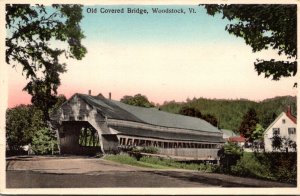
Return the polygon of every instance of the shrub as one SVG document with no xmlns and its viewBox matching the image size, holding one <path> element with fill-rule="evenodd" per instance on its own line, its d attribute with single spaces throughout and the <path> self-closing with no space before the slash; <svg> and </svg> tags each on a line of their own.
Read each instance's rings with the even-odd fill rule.
<svg viewBox="0 0 300 196">
<path fill-rule="evenodd" d="M 261 178 L 266 179 L 270 179 L 283 182 L 296 183 L 297 176 L 297 172 L 296 153 L 289 153 L 272 152 L 268 153 L 244 153 L 240 160 L 235 165 L 231 166 L 231 172 L 236 175 L 240 176 L 249 177 Z"/>
<path fill-rule="evenodd" d="M 262 178 L 273 179 L 272 175 L 269 168 L 269 163 L 267 164 L 262 164 L 256 157 L 254 153 L 244 153 L 240 160 L 238 160 L 236 165 L 231 166 L 231 172 L 236 175 L 248 177 L 255 177 Z"/>
<path fill-rule="evenodd" d="M 151 146 L 146 146 L 148 147 L 144 147 L 139 151 L 141 152 L 155 154 L 158 152 L 158 148 Z"/>
<path fill-rule="evenodd" d="M 229 173 L 231 173 L 231 168 L 234 164 L 235 166 L 238 160 L 239 160 L 243 153 L 242 149 L 236 144 L 231 142 L 227 143 L 226 143 L 223 148 L 219 150 L 218 155 L 220 158 L 220 169 L 219 167 L 220 172 Z"/>
<path fill-rule="evenodd" d="M 280 181 L 285 182 L 289 182 L 296 183 L 297 177 L 297 153 L 295 152 L 284 153 L 276 152 L 272 152 L 268 153 L 265 153 L 261 155 L 264 159 L 263 160 L 270 163 L 270 172 L 273 173 L 275 178 Z"/>
<path fill-rule="evenodd" d="M 52 134 L 47 128 L 43 128 L 39 130 L 33 135 L 32 142 L 32 149 L 35 154 L 51 154 L 58 150 L 57 140 L 54 134 Z"/>
</svg>

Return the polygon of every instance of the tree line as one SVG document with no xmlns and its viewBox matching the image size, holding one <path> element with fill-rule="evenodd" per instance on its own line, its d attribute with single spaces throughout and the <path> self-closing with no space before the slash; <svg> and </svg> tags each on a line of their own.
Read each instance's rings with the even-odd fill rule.
<svg viewBox="0 0 300 196">
<path fill-rule="evenodd" d="M 250 108 L 254 109 L 257 114 L 258 122 L 264 127 L 262 128 L 267 128 L 275 119 L 281 112 L 286 111 L 287 106 L 291 106 L 293 114 L 296 116 L 297 108 L 296 97 L 288 96 L 283 96 L 264 100 L 259 102 L 252 101 L 244 99 L 229 100 L 223 99 L 219 99 L 195 98 L 191 100 L 189 99 L 185 102 L 166 101 L 158 107 L 162 110 L 167 112 L 180 114 L 181 109 L 186 107 L 193 108 L 201 112 L 202 114 L 207 115 L 209 114 L 213 116 L 217 119 L 219 128 L 233 130 L 237 132 L 243 120 L 243 116 L 247 113 Z"/>
</svg>

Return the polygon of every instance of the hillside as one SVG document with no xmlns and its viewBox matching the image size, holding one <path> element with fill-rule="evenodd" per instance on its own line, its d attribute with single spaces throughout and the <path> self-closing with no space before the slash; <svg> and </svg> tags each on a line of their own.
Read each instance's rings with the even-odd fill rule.
<svg viewBox="0 0 300 196">
<path fill-rule="evenodd" d="M 292 108 L 292 113 L 296 116 L 296 97 L 288 96 L 283 96 L 264 100 L 259 102 L 243 99 L 233 100 L 217 99 L 195 98 L 186 102 L 177 102 L 173 101 L 167 102 L 160 106 L 161 110 L 173 113 L 178 113 L 181 108 L 185 106 L 188 106 L 196 108 L 201 111 L 202 114 L 212 114 L 218 119 L 220 128 L 228 129 L 237 130 L 240 125 L 242 118 L 247 111 L 251 107 L 255 109 L 259 118 L 260 122 L 265 129 L 282 111 L 286 111 L 287 106 L 290 105 Z"/>
</svg>

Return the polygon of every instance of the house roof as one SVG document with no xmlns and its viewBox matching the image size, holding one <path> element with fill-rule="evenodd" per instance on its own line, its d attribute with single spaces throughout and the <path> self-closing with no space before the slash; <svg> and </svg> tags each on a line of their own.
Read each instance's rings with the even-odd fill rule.
<svg viewBox="0 0 300 196">
<path fill-rule="evenodd" d="M 285 112 L 288 118 L 290 118 L 290 120 L 292 120 L 296 125 L 297 123 L 297 118 L 290 113 L 292 112 L 287 111 L 289 112 Z"/>
<path fill-rule="evenodd" d="M 287 112 L 283 112 L 278 116 L 277 117 L 265 130 L 264 133 L 266 133 L 279 119 L 285 114 L 293 123 L 297 124 L 297 120 L 295 116 L 293 116 L 288 110 Z"/>
<path fill-rule="evenodd" d="M 245 138 L 241 136 L 235 136 L 237 137 L 232 137 L 228 138 L 228 141 L 233 142 L 245 142 Z"/>
<path fill-rule="evenodd" d="M 160 126 L 200 131 L 211 132 L 220 132 L 220 130 L 209 123 L 203 120 L 198 118 L 185 116 L 177 114 L 168 113 L 168 112 L 161 111 L 155 108 L 147 108 L 128 105 L 120 102 L 104 98 L 103 96 L 93 96 L 82 94 L 78 94 L 79 97 L 83 99 L 87 103 L 96 109 L 100 113 L 108 118 L 113 119 L 125 120 L 130 121 Z"/>
</svg>

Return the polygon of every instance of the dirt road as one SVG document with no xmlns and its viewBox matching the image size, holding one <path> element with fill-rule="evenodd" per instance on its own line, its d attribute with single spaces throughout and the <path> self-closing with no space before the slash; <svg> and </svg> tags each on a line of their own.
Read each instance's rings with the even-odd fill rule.
<svg viewBox="0 0 300 196">
<path fill-rule="evenodd" d="M 295 185 L 245 178 L 243 178 L 220 174 L 206 173 L 194 171 L 173 169 L 175 170 L 163 170 L 143 168 L 125 165 L 120 164 L 98 158 L 78 157 L 12 157 L 7 159 L 6 170 L 6 178 L 7 188 L 63 188 L 84 187 L 88 188 L 93 187 L 292 187 Z"/>
</svg>

